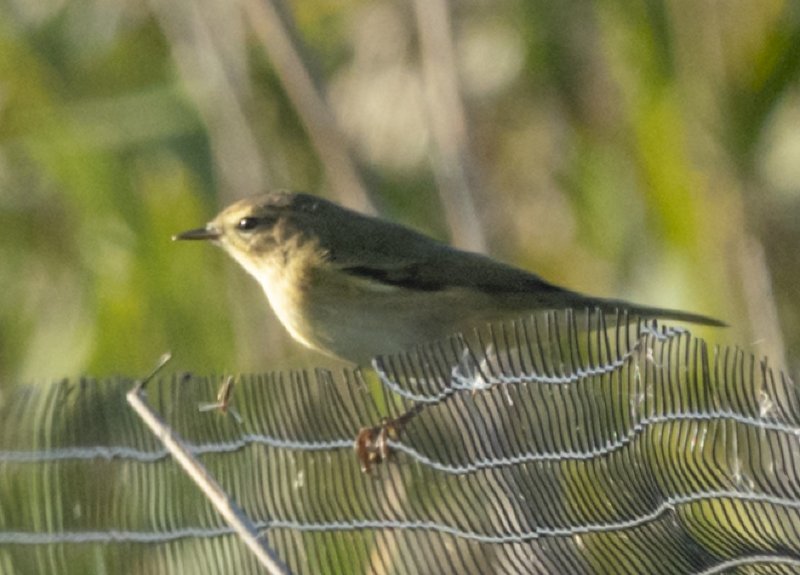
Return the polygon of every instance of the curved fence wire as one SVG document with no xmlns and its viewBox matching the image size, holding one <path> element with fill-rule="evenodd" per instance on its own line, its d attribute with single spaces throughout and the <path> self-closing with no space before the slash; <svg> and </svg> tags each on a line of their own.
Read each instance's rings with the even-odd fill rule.
<svg viewBox="0 0 800 575">
<path fill-rule="evenodd" d="M 213 399 L 222 379 L 178 374 L 149 384 L 147 398 L 251 519 L 293 573 L 800 573 L 800 394 L 793 380 L 737 349 L 713 348 L 685 332 L 622 318 L 567 313 L 490 326 L 480 332 L 375 361 L 375 371 L 310 371 L 237 377 L 226 410 L 199 411 L 198 406 Z M 43 573 L 256 573 L 259 569 L 243 545 L 124 402 L 132 380 L 61 382 L 43 387 L 19 387 L 3 403 L 0 437 L 0 573 Z M 367 466 L 353 445 L 358 436 L 375 456 Z"/>
</svg>

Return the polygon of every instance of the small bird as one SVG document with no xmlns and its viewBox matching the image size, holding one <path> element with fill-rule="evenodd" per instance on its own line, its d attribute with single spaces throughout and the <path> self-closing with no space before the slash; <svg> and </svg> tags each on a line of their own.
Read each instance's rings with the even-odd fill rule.
<svg viewBox="0 0 800 575">
<path fill-rule="evenodd" d="M 536 275 L 479 254 L 459 250 L 403 226 L 355 212 L 313 195 L 280 191 L 242 200 L 229 206 L 204 227 L 175 235 L 174 240 L 210 240 L 220 245 L 260 283 L 276 315 L 295 340 L 308 347 L 363 366 L 377 355 L 405 351 L 420 343 L 435 341 L 494 320 L 508 319 L 543 310 L 576 309 L 597 309 L 608 312 L 625 311 L 644 318 L 657 318 L 724 327 L 720 320 L 688 312 L 642 306 L 618 300 L 591 297 L 553 285 Z"/>
</svg>

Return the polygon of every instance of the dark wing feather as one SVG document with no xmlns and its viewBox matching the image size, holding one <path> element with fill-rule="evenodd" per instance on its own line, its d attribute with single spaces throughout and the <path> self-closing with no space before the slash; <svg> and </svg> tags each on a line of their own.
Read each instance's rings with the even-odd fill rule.
<svg viewBox="0 0 800 575">
<path fill-rule="evenodd" d="M 401 268 L 393 268 L 389 269 L 376 267 L 358 266 L 344 267 L 340 270 L 351 275 L 379 282 L 383 284 L 412 290 L 425 291 L 439 291 L 448 287 L 444 282 L 435 280 L 429 277 L 425 278 L 419 273 L 420 265 L 412 264 Z"/>
<path fill-rule="evenodd" d="M 358 277 L 370 279 L 388 285 L 422 291 L 438 291 L 450 288 L 466 288 L 478 290 L 488 294 L 532 293 L 545 294 L 569 294 L 573 293 L 545 281 L 533 274 L 478 254 L 458 250 L 431 241 L 428 257 L 422 261 L 410 261 L 411 254 L 405 254 L 405 261 L 398 258 L 382 265 L 377 262 L 378 258 L 360 265 L 340 266 L 341 271 Z"/>
<path fill-rule="evenodd" d="M 399 288 L 429 292 L 463 288 L 481 291 L 487 295 L 493 307 L 520 310 L 578 308 L 598 308 L 605 311 L 625 310 L 646 317 L 671 319 L 709 325 L 726 325 L 716 319 L 683 311 L 648 307 L 618 300 L 590 297 L 552 284 L 527 271 L 507 265 L 482 255 L 456 249 L 402 226 L 352 212 L 330 203 L 315 199 L 313 218 L 299 226 L 301 230 L 313 225 L 319 241 L 319 247 L 328 255 L 329 264 L 349 274 Z M 325 217 L 324 210 L 331 210 L 331 217 Z"/>
</svg>

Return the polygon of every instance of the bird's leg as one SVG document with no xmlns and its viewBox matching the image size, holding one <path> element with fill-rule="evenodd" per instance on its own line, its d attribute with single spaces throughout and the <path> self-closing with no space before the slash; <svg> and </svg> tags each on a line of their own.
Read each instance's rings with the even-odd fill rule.
<svg viewBox="0 0 800 575">
<path fill-rule="evenodd" d="M 389 459 L 392 453 L 389 441 L 397 441 L 406 425 L 424 409 L 425 404 L 417 403 L 395 419 L 383 418 L 380 424 L 376 426 L 361 428 L 354 442 L 354 448 L 361 465 L 362 472 L 369 473 L 374 465 L 378 465 Z"/>
</svg>

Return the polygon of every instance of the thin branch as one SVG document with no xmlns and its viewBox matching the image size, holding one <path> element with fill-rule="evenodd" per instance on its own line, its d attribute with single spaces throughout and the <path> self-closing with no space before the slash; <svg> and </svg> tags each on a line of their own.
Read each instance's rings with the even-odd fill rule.
<svg viewBox="0 0 800 575">
<path fill-rule="evenodd" d="M 279 0 L 247 0 L 244 4 L 249 23 L 258 38 L 263 45 L 319 156 L 333 189 L 341 202 L 349 207 L 366 212 L 375 212 L 347 141 L 338 126 L 321 90 L 315 82 L 301 54 L 298 39 L 291 21 Z"/>
<path fill-rule="evenodd" d="M 743 234 L 738 246 L 739 273 L 747 312 L 753 332 L 759 339 L 764 355 L 771 358 L 771 363 L 782 369 L 787 368 L 784 339 L 780 324 L 780 319 L 773 292 L 771 275 L 762 244 L 754 237 Z"/>
<path fill-rule="evenodd" d="M 258 532 L 249 519 L 195 457 L 191 453 L 181 438 L 148 405 L 145 398 L 144 387 L 147 383 L 170 359 L 169 354 L 165 354 L 154 371 L 130 390 L 126 396 L 128 402 L 139 416 L 170 452 L 176 460 L 200 488 L 208 499 L 254 554 L 261 565 L 272 575 L 290 575 L 290 571 L 267 544 L 265 536 L 259 537 Z"/>
<path fill-rule="evenodd" d="M 486 249 L 485 240 L 474 203 L 474 190 L 478 175 L 474 167 L 475 161 L 469 150 L 467 123 L 458 83 L 450 16 L 446 0 L 414 0 L 420 39 L 425 92 L 429 118 L 437 151 L 434 169 L 453 243 L 462 248 L 482 252 Z"/>
<path fill-rule="evenodd" d="M 176 67 L 208 130 L 214 163 L 221 185 L 221 191 L 227 198 L 226 204 L 235 198 L 229 194 L 234 193 L 236 198 L 263 192 L 269 183 L 268 173 L 242 102 L 243 95 L 249 90 L 245 74 L 240 71 L 245 69 L 243 35 L 235 33 L 235 19 L 231 11 L 220 5 L 218 13 L 210 13 L 196 2 L 173 2 L 169 0 L 151 0 L 150 5 L 168 41 Z"/>
</svg>

